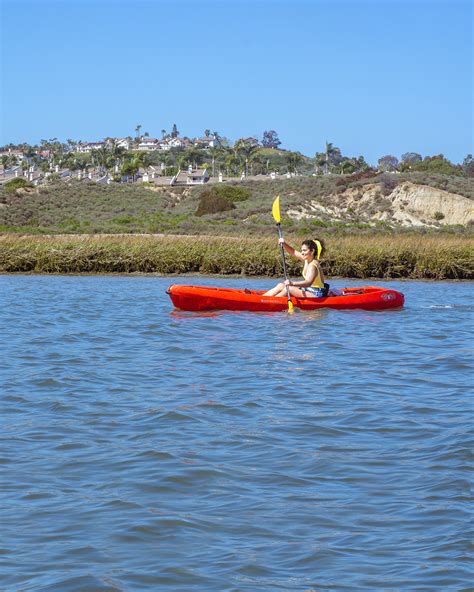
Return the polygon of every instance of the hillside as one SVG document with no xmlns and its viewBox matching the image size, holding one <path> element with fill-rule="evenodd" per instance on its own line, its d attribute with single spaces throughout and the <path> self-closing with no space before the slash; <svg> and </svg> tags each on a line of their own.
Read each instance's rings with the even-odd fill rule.
<svg viewBox="0 0 474 592">
<path fill-rule="evenodd" d="M 297 177 L 272 180 L 252 180 L 194 187 L 177 187 L 128 184 L 113 184 L 106 186 L 76 180 L 8 193 L 4 190 L 0 195 L 0 230 L 5 232 L 40 233 L 117 233 L 246 234 L 253 235 L 274 233 L 274 226 L 270 211 L 275 194 L 280 194 L 284 227 L 293 233 L 304 234 L 315 228 L 341 232 L 370 232 L 390 230 L 418 229 L 470 231 L 474 218 L 474 181 L 470 178 L 419 173 L 401 174 L 330 175 L 323 177 Z"/>
</svg>

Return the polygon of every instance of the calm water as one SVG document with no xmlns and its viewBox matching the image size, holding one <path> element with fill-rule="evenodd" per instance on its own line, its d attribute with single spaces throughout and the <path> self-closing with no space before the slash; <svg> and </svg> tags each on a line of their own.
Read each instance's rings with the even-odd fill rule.
<svg viewBox="0 0 474 592">
<path fill-rule="evenodd" d="M 469 506 L 473 417 L 472 388 L 472 283 L 382 282 L 405 293 L 408 305 L 403 310 L 374 313 L 325 311 L 269 314 L 244 313 L 196 314 L 174 312 L 164 291 L 171 280 L 154 277 L 88 277 L 0 276 L 1 367 L 0 528 L 0 587 L 1 591 L 72 592 L 163 590 L 176 591 L 356 590 L 449 591 L 472 590 L 473 574 Z M 274 284 L 268 280 L 180 278 L 174 282 L 262 288 Z M 363 284 L 338 281 L 337 286 Z"/>
</svg>

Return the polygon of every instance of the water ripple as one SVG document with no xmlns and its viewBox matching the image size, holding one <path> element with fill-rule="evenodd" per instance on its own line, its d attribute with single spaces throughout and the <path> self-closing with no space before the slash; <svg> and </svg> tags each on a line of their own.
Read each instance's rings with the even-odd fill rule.
<svg viewBox="0 0 474 592">
<path fill-rule="evenodd" d="M 68 592 L 163 590 L 270 591 L 469 590 L 473 579 L 469 504 L 472 479 L 472 285 L 467 283 L 384 282 L 406 294 L 406 308 L 382 313 L 362 311 L 315 311 L 295 314 L 183 313 L 173 310 L 164 291 L 169 282 L 165 278 L 132 276 L 82 277 L 0 276 L 2 340 L 0 462 L 2 591 Z M 207 279 L 206 284 L 267 287 L 271 281 Z"/>
</svg>

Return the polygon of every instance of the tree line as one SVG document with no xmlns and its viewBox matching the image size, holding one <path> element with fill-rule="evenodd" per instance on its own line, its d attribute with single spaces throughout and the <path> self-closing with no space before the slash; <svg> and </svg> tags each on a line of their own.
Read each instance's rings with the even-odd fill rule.
<svg viewBox="0 0 474 592">
<path fill-rule="evenodd" d="M 471 154 L 467 155 L 462 164 L 454 164 L 443 155 L 425 156 L 412 152 L 403 153 L 400 159 L 392 155 L 385 155 L 378 159 L 377 167 L 370 166 L 363 156 L 351 157 L 343 155 L 340 148 L 329 142 L 325 142 L 324 150 L 311 157 L 306 156 L 299 152 L 279 149 L 281 143 L 275 130 L 265 130 L 261 143 L 254 138 L 239 139 L 232 146 L 227 139 L 208 129 L 204 132 L 206 138 L 213 138 L 215 145 L 208 148 L 200 148 L 195 145 L 184 148 L 172 148 L 166 151 L 137 151 L 138 142 L 145 136 L 140 134 L 142 125 L 135 128 L 136 134 L 134 149 L 128 150 L 118 145 L 117 140 L 109 138 L 106 144 L 88 153 L 77 152 L 78 142 L 69 139 L 64 143 L 55 138 L 41 141 L 40 145 L 19 144 L 6 146 L 2 149 L 20 149 L 27 158 L 19 165 L 25 170 L 33 164 L 44 173 L 53 172 L 57 167 L 85 173 L 92 169 L 103 175 L 107 174 L 117 181 L 125 179 L 134 180 L 140 170 L 148 171 L 152 166 L 158 166 L 163 175 L 169 176 L 187 168 L 207 168 L 210 175 L 215 176 L 221 173 L 230 177 L 268 174 L 272 172 L 309 175 L 350 174 L 368 171 L 397 172 L 420 171 L 474 177 L 474 162 Z M 5 169 L 18 164 L 15 155 L 4 155 L 0 159 Z M 170 134 L 162 130 L 163 136 L 176 138 L 180 134 L 175 123 Z"/>
</svg>

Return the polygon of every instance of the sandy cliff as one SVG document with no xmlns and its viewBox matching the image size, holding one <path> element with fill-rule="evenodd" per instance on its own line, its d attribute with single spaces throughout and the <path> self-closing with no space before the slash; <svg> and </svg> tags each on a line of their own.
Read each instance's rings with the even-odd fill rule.
<svg viewBox="0 0 474 592">
<path fill-rule="evenodd" d="M 313 200 L 288 211 L 289 216 L 297 219 L 306 218 L 328 218 L 332 220 L 341 221 L 351 218 L 367 222 L 384 221 L 409 226 L 462 225 L 472 224 L 474 220 L 474 202 L 468 198 L 428 186 L 404 182 L 387 194 L 383 193 L 380 185 L 374 184 L 348 189 L 339 194 L 333 194 L 320 201 Z"/>
</svg>

